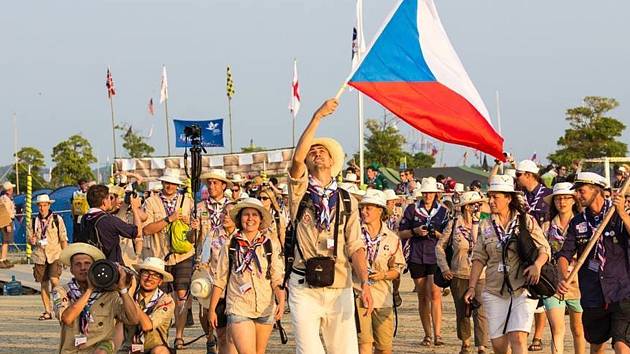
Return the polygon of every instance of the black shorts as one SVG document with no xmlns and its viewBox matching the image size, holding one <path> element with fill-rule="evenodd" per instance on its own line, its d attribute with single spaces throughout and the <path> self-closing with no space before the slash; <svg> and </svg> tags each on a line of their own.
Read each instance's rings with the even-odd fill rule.
<svg viewBox="0 0 630 354">
<path fill-rule="evenodd" d="M 422 278 L 435 274 L 437 268 L 437 264 L 421 264 L 409 262 L 408 267 L 410 274 L 413 279 L 417 279 Z"/>
<path fill-rule="evenodd" d="M 600 308 L 584 308 L 582 321 L 587 342 L 594 344 L 603 344 L 611 338 L 613 346 L 618 340 L 630 346 L 630 298 L 616 303 L 609 304 L 608 309 Z"/>
<path fill-rule="evenodd" d="M 187 259 L 176 264 L 172 266 L 167 266 L 165 270 L 172 275 L 174 279 L 171 285 L 173 290 L 188 290 L 191 283 L 191 279 L 193 271 L 193 260 L 194 256 Z"/>
</svg>

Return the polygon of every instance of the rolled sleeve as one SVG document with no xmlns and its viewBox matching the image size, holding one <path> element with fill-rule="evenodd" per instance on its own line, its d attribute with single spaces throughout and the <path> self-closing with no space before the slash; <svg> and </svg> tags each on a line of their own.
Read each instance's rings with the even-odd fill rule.
<svg viewBox="0 0 630 354">
<path fill-rule="evenodd" d="M 280 243 L 277 240 L 271 239 L 273 252 L 270 265 L 271 281 L 272 289 L 283 284 L 285 271 L 284 260 L 282 256 L 281 247 Z"/>
<path fill-rule="evenodd" d="M 451 237 L 454 220 L 450 220 L 447 225 L 444 231 L 443 236 L 439 238 L 435 248 L 436 258 L 438 266 L 443 272 L 450 270 L 446 258 L 445 250 L 449 241 Z"/>
<path fill-rule="evenodd" d="M 229 246 L 230 242 L 226 242 L 224 246 L 221 249 L 218 260 L 216 269 L 214 273 L 214 283 L 213 285 L 223 290 L 227 287 L 228 272 L 232 270 L 229 269 Z"/>
<path fill-rule="evenodd" d="M 365 249 L 365 245 L 360 236 L 361 232 L 360 230 L 359 215 L 358 209 L 355 205 L 356 201 L 352 199 L 352 212 L 348 218 L 346 225 L 345 236 L 346 245 L 345 243 L 346 252 L 349 257 L 352 257 L 353 254 L 360 249 Z"/>
<path fill-rule="evenodd" d="M 68 242 L 67 231 L 65 224 L 62 217 L 60 216 L 58 217 L 59 221 L 59 227 L 58 232 L 59 242 Z"/>
<path fill-rule="evenodd" d="M 484 235 L 481 231 L 481 223 L 479 226 L 478 239 L 475 245 L 473 250 L 472 261 L 478 261 L 485 265 L 486 265 L 489 259 L 489 255 L 485 248 L 485 239 Z"/>
<path fill-rule="evenodd" d="M 57 319 L 61 322 L 61 317 L 63 313 L 69 306 L 69 300 L 66 289 L 61 286 L 56 286 L 52 291 L 53 307 L 54 313 Z"/>
<path fill-rule="evenodd" d="M 296 216 L 300 201 L 306 192 L 308 185 L 308 176 L 305 171 L 304 175 L 298 178 L 294 178 L 289 174 L 289 202 L 291 215 L 291 219 L 294 220 Z"/>
</svg>

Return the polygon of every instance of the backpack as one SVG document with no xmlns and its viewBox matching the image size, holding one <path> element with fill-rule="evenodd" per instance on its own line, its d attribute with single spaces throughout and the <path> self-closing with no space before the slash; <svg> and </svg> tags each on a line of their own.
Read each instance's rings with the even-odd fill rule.
<svg viewBox="0 0 630 354">
<path fill-rule="evenodd" d="M 73 194 L 72 201 L 71 209 L 72 215 L 76 216 L 80 216 L 86 214 L 89 209 L 89 203 L 88 205 L 86 194 L 82 192 L 78 191 Z"/>
<path fill-rule="evenodd" d="M 97 227 L 98 222 L 104 217 L 109 214 L 102 212 L 97 212 L 94 217 L 83 217 L 81 221 L 78 225 L 78 232 L 76 232 L 73 242 L 75 243 L 80 242 L 89 244 L 103 250 L 103 246 L 101 242 L 99 233 Z"/>
<path fill-rule="evenodd" d="M 56 214 L 54 213 L 52 214 L 53 218 L 53 222 L 57 230 L 59 230 L 59 216 Z M 37 218 L 37 216 L 36 216 L 32 218 L 32 229 L 33 235 L 35 232 L 35 225 Z"/>
<path fill-rule="evenodd" d="M 190 227 L 181 220 L 177 220 L 168 224 L 166 232 L 170 239 L 171 247 L 173 253 L 179 254 L 183 254 L 187 253 L 192 250 L 193 246 L 189 241 L 187 237 Z"/>
<path fill-rule="evenodd" d="M 450 268 L 452 260 L 454 254 L 453 243 L 453 239 L 454 231 L 457 226 L 457 219 L 456 215 L 453 219 L 453 224 L 449 238 L 449 240 L 444 250 L 447 263 Z M 444 278 L 442 271 L 439 266 L 436 269 L 434 276 L 434 282 L 438 287 L 445 288 L 450 287 L 451 281 Z"/>
</svg>

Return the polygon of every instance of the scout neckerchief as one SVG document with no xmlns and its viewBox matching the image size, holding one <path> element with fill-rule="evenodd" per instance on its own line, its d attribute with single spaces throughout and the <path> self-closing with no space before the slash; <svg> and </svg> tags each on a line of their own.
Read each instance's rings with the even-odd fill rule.
<svg viewBox="0 0 630 354">
<path fill-rule="evenodd" d="M 165 197 L 161 192 L 159 196 L 162 202 L 167 215 L 168 216 L 172 215 L 175 211 L 177 206 L 177 198 L 178 200 L 177 194 L 170 200 Z"/>
<path fill-rule="evenodd" d="M 81 312 L 79 316 L 79 329 L 81 334 L 88 335 L 88 329 L 89 323 L 94 322 L 94 320 L 91 309 L 96 300 L 101 297 L 101 293 L 95 290 L 94 291 L 89 298 L 87 303 Z M 76 280 L 73 278 L 67 285 L 69 289 L 68 296 L 72 302 L 76 302 L 83 295 Z"/>
<path fill-rule="evenodd" d="M 502 226 L 498 224 L 493 217 L 492 222 L 496 234 L 503 248 L 504 248 L 510 238 L 515 232 L 518 227 L 518 218 L 515 216 L 507 226 L 507 229 L 504 230 Z"/>
<path fill-rule="evenodd" d="M 367 229 L 367 226 L 363 225 L 361 227 L 362 232 L 363 240 L 366 246 L 367 252 L 367 258 L 368 264 L 371 268 L 378 254 L 379 248 L 382 238 L 382 233 L 379 233 L 375 239 L 372 239 Z"/>
<path fill-rule="evenodd" d="M 592 235 L 603 220 L 606 214 L 612 205 L 612 201 L 606 199 L 602 208 L 599 214 L 592 216 L 595 221 L 595 225 L 591 224 L 589 220 L 586 215 L 586 207 L 582 214 L 583 218 L 588 224 L 591 230 Z M 606 252 L 604 242 L 605 233 L 599 239 L 596 245 L 596 249 L 594 257 L 599 263 L 600 272 L 603 272 L 606 261 Z"/>
<path fill-rule="evenodd" d="M 47 235 L 48 227 L 49 227 L 52 214 L 54 214 L 50 210 L 48 214 L 46 217 L 42 217 L 41 213 L 37 218 L 37 219 L 41 233 L 41 239 L 43 240 L 47 239 Z"/>
<path fill-rule="evenodd" d="M 416 204 L 415 211 L 416 215 L 421 218 L 425 220 L 425 224 L 428 225 L 431 223 L 433 216 L 434 218 L 441 208 L 441 206 L 434 201 L 431 207 L 431 211 L 429 212 L 425 209 L 423 201 L 418 201 Z"/>
<path fill-rule="evenodd" d="M 537 207 L 539 201 L 542 196 L 543 196 L 545 189 L 542 185 L 543 184 L 538 184 L 538 186 L 536 192 L 532 191 L 531 193 L 527 193 L 526 195 L 526 199 L 527 211 L 528 213 L 540 211 Z"/>
<path fill-rule="evenodd" d="M 386 222 L 389 229 L 393 231 L 397 231 L 398 229 L 398 216 L 394 215 L 391 215 L 387 220 Z"/>
<path fill-rule="evenodd" d="M 158 302 L 164 293 L 161 289 L 157 288 L 149 302 L 145 304 L 143 311 L 149 317 L 153 312 Z M 132 344 L 144 344 L 144 336 L 145 334 L 140 325 L 138 325 L 132 340 Z M 141 301 L 144 301 L 140 291 L 136 291 L 134 298 L 135 302 L 139 305 Z"/>
<path fill-rule="evenodd" d="M 323 187 L 319 181 L 313 177 L 309 175 L 308 191 L 314 206 L 316 217 L 317 219 L 315 223 L 319 231 L 325 230 L 330 231 L 334 208 L 337 202 L 338 195 L 337 190 L 337 183 L 333 178 L 332 182 L 326 187 Z"/>
<path fill-rule="evenodd" d="M 551 222 L 549 228 L 547 232 L 547 237 L 553 253 L 559 252 L 563 245 L 566 237 L 568 226 L 563 229 L 560 225 L 560 220 L 557 214 Z M 574 217 L 572 215 L 571 219 Z"/>
<path fill-rule="evenodd" d="M 236 257 L 236 273 L 243 274 L 245 270 L 254 271 L 254 264 L 257 268 L 259 276 L 262 275 L 262 265 L 259 257 L 256 251 L 257 248 L 262 246 L 267 242 L 271 242 L 269 238 L 259 233 L 255 236 L 253 243 L 250 243 L 240 231 L 235 234 L 237 244 Z"/>
<path fill-rule="evenodd" d="M 469 227 L 465 226 L 463 222 L 459 222 L 461 223 L 457 223 L 457 230 L 460 235 L 467 241 L 469 246 L 468 250 L 468 254 L 469 258 L 472 253 L 474 246 L 476 242 L 473 238 L 471 230 Z"/>
</svg>

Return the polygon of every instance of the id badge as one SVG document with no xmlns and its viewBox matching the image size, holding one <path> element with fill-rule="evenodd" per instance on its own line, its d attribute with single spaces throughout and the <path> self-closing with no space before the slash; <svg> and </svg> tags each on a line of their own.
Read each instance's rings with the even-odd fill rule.
<svg viewBox="0 0 630 354">
<path fill-rule="evenodd" d="M 48 240 L 46 239 L 43 239 L 39 240 L 39 245 L 42 247 L 44 247 L 48 245 Z"/>
<path fill-rule="evenodd" d="M 87 336 L 81 334 L 79 335 L 75 335 L 74 338 L 74 343 L 75 347 L 77 347 L 83 344 L 87 343 Z"/>
<path fill-rule="evenodd" d="M 509 266 L 503 264 L 499 264 L 498 267 L 498 272 L 501 273 L 505 272 L 509 272 Z"/>
<path fill-rule="evenodd" d="M 588 265 L 588 269 L 594 272 L 598 273 L 600 270 L 600 262 L 596 260 L 592 259 L 590 259 Z"/>
<path fill-rule="evenodd" d="M 330 250 L 334 249 L 334 243 L 335 245 L 334 239 L 327 239 L 327 248 Z"/>
<path fill-rule="evenodd" d="M 240 286 L 239 285 L 239 289 L 241 293 L 241 294 L 245 294 L 248 291 L 252 289 L 252 285 L 251 283 L 247 283 Z"/>
<path fill-rule="evenodd" d="M 131 344 L 131 353 L 143 353 L 145 352 L 143 344 Z"/>
</svg>

